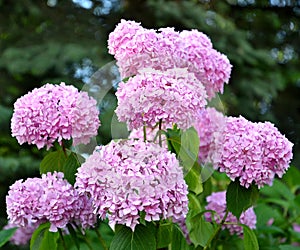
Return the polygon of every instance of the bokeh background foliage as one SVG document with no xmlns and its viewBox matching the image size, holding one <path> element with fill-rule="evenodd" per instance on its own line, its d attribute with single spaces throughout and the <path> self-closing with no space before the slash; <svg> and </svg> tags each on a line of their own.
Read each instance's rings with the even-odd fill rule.
<svg viewBox="0 0 300 250">
<path fill-rule="evenodd" d="M 6 223 L 5 198 L 8 187 L 17 179 L 37 175 L 40 161 L 45 153 L 27 145 L 20 147 L 10 133 L 10 120 L 15 100 L 27 92 L 48 82 L 57 83 L 64 81 L 68 84 L 73 84 L 80 89 L 98 69 L 114 59 L 107 52 L 107 37 L 121 18 L 138 21 L 146 28 L 174 27 L 179 31 L 183 29 L 197 29 L 209 35 L 216 49 L 227 55 L 233 66 L 232 76 L 229 84 L 225 88 L 224 94 L 219 97 L 227 115 L 241 115 L 253 121 L 270 120 L 295 144 L 293 165 L 300 166 L 299 144 L 300 138 L 300 23 L 300 1 L 284 0 L 209 0 L 172 1 L 160 0 L 67 0 L 63 1 L 53 0 L 28 0 L 20 1 L 0 0 L 0 203 L 0 228 Z M 98 143 L 108 143 L 111 138 L 110 125 L 116 103 L 114 88 L 111 88 L 101 105 L 101 118 L 103 126 L 99 130 Z"/>
</svg>

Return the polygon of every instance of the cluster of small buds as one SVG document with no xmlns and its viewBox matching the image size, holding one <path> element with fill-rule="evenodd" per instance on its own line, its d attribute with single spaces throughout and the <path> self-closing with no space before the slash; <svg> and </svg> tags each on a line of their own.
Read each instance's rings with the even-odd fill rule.
<svg viewBox="0 0 300 250">
<path fill-rule="evenodd" d="M 45 146 L 49 149 L 55 141 L 61 142 L 63 140 L 73 139 L 73 144 L 77 145 L 81 143 L 87 144 L 90 140 L 90 138 L 97 135 L 97 130 L 100 125 L 99 112 L 94 99 L 88 96 L 87 92 L 80 92 L 72 85 L 67 86 L 64 82 L 59 85 L 47 84 L 28 93 L 17 100 L 14 105 L 14 112 L 11 121 L 12 136 L 16 138 L 21 145 L 26 142 L 29 144 L 35 144 L 39 149 Z"/>
<path fill-rule="evenodd" d="M 86 194 L 92 197 L 95 212 L 103 219 L 108 217 L 110 225 L 123 224 L 134 230 L 136 225 L 140 223 L 141 213 L 145 213 L 144 218 L 147 221 L 156 221 L 161 219 L 174 218 L 180 218 L 186 215 L 188 207 L 187 191 L 187 186 L 183 178 L 183 173 L 176 156 L 165 149 L 154 143 L 144 142 L 140 140 L 126 140 L 117 142 L 113 141 L 107 145 L 98 147 L 86 160 L 78 170 L 76 181 L 75 185 L 81 193 Z"/>
</svg>

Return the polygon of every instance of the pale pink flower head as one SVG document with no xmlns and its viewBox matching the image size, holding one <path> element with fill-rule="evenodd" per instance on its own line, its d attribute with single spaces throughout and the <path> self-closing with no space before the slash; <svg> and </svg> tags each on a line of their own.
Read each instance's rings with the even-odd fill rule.
<svg viewBox="0 0 300 250">
<path fill-rule="evenodd" d="M 12 136 L 15 136 L 20 144 L 27 142 L 29 144 L 35 144 L 39 149 L 45 146 L 49 149 L 55 141 L 61 142 L 73 138 L 73 144 L 88 143 L 91 137 L 97 135 L 97 130 L 100 125 L 99 117 L 99 112 L 96 105 L 96 101 L 90 97 L 84 92 L 80 92 L 73 86 L 68 86 L 63 83 L 59 85 L 47 84 L 28 93 L 17 100 L 14 105 L 14 112 L 11 121 Z"/>
<path fill-rule="evenodd" d="M 22 180 L 18 180 L 11 186 L 6 199 L 7 211 L 8 217 L 12 224 L 22 227 L 26 227 L 48 221 L 51 223 L 49 231 L 56 232 L 58 228 L 65 228 L 68 223 L 78 222 L 77 224 L 84 229 L 92 225 L 95 221 L 96 217 L 92 215 L 92 209 L 91 202 L 86 198 L 78 194 L 77 190 L 63 178 L 63 173 L 59 172 L 43 174 L 41 178 L 29 178 L 23 182 Z M 87 216 L 86 211 L 91 214 Z"/>
<path fill-rule="evenodd" d="M 118 106 L 116 111 L 119 121 L 126 122 L 129 130 L 136 129 L 145 125 L 153 127 L 161 120 L 168 124 L 176 123 L 179 128 L 186 129 L 192 126 L 193 122 L 196 118 L 198 110 L 204 108 L 206 104 L 206 93 L 203 86 L 193 75 L 182 69 L 175 69 L 164 72 L 151 70 L 142 72 L 134 77 L 130 78 L 127 82 L 121 82 L 117 90 L 116 95 L 118 99 Z"/>
<path fill-rule="evenodd" d="M 39 224 L 40 223 L 36 223 L 28 225 L 23 227 L 19 227 L 19 226 L 14 224 L 9 221 L 8 223 L 3 229 L 17 228 L 17 229 L 13 235 L 10 239 L 10 242 L 15 245 L 24 245 L 28 244 L 31 238 L 34 231 L 38 228 Z"/>
<path fill-rule="evenodd" d="M 248 226 L 249 228 L 254 229 L 256 228 L 256 216 L 252 206 L 242 213 L 239 220 L 230 212 L 229 212 L 222 229 L 228 229 L 231 235 L 236 234 L 242 237 L 243 233 L 243 227 L 237 224 L 243 224 Z M 207 202 L 205 209 L 214 211 L 216 213 L 207 212 L 204 214 L 207 221 L 215 221 L 220 224 L 226 212 L 226 191 L 222 191 L 220 192 L 214 192 L 206 198 Z"/>
<path fill-rule="evenodd" d="M 187 196 L 188 190 L 183 178 L 183 172 L 175 155 L 155 144 L 138 140 L 124 140 L 120 141 L 113 141 L 105 146 L 97 147 L 93 153 L 78 170 L 76 181 L 75 185 L 81 193 L 86 194 L 92 198 L 95 211 L 102 219 L 107 217 L 111 226 L 118 224 L 123 224 L 134 230 L 135 226 L 140 223 L 140 218 L 149 221 L 155 221 L 168 218 L 179 218 L 186 215 L 188 202 Z"/>
<path fill-rule="evenodd" d="M 241 185 L 247 188 L 252 184 L 256 185 L 260 188 L 265 185 L 272 185 L 272 184 L 276 174 L 280 177 L 286 172 L 292 157 L 292 143 L 287 140 L 275 127 L 268 122 L 266 123 L 257 123 L 251 122 L 240 116 L 241 117 L 228 117 L 224 129 L 220 134 L 216 147 L 215 153 L 213 157 L 214 166 L 221 172 L 225 172 L 232 180 L 239 179 Z"/>
<path fill-rule="evenodd" d="M 202 164 L 209 162 L 213 162 L 211 158 L 215 150 L 215 145 L 217 142 L 217 136 L 219 132 L 223 130 L 226 120 L 225 116 L 219 111 L 211 107 L 199 111 L 198 116 L 194 124 L 195 129 L 196 129 L 200 140 L 199 153 L 199 159 Z"/>
</svg>

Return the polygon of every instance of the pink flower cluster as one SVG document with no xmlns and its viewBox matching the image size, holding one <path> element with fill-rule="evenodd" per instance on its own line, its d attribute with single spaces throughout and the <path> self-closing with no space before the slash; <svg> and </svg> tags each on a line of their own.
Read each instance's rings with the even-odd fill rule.
<svg viewBox="0 0 300 250">
<path fill-rule="evenodd" d="M 116 93 L 118 100 L 118 107 L 115 111 L 120 121 L 126 122 L 129 129 L 136 129 L 145 125 L 152 127 L 161 120 L 168 124 L 176 123 L 179 128 L 186 129 L 191 126 L 196 118 L 197 111 L 205 107 L 206 103 L 206 93 L 203 86 L 194 76 L 183 69 L 175 69 L 164 72 L 153 70 L 145 71 L 131 78 L 126 82 L 121 82 Z"/>
<path fill-rule="evenodd" d="M 73 86 L 66 86 L 63 82 L 59 85 L 47 84 L 28 93 L 17 100 L 14 105 L 14 112 L 11 121 L 12 136 L 15 136 L 20 144 L 27 142 L 29 144 L 35 144 L 39 149 L 45 146 L 49 149 L 55 141 L 61 142 L 63 139 L 68 140 L 73 138 L 73 144 L 76 145 L 81 143 L 85 144 L 89 142 L 91 137 L 97 135 L 97 130 L 100 125 L 99 117 L 99 112 L 96 105 L 96 101 L 88 96 L 86 92 L 80 92 Z"/>
<path fill-rule="evenodd" d="M 142 140 L 122 140 L 117 142 L 113 141 L 107 145 L 96 148 L 94 152 L 78 170 L 76 181 L 75 185 L 81 193 L 91 196 L 96 213 L 103 219 L 108 217 L 110 225 L 123 224 L 134 230 L 136 225 L 140 223 L 140 218 L 149 221 L 155 221 L 160 219 L 173 218 L 180 218 L 186 215 L 188 210 L 187 187 L 186 183 L 184 182 L 182 170 L 175 155 L 155 144 L 141 141 Z"/>
<path fill-rule="evenodd" d="M 225 127 L 226 120 L 225 116 L 214 108 L 209 107 L 200 111 L 199 112 L 197 118 L 194 124 L 195 129 L 196 129 L 199 136 L 200 141 L 199 154 L 199 159 L 202 164 L 209 162 L 213 162 L 211 158 L 215 150 L 215 146 L 217 139 L 217 133 L 223 130 L 224 125 Z"/>
<path fill-rule="evenodd" d="M 158 30 L 146 29 L 142 27 L 139 23 L 132 21 L 121 20 L 113 32 L 109 34 L 108 44 L 109 52 L 115 56 L 122 76 L 124 78 L 137 74 L 140 69 L 147 68 L 151 68 L 164 71 L 171 68 L 187 68 L 190 73 L 194 73 L 198 80 L 204 84 L 209 98 L 212 98 L 216 92 L 223 92 L 224 83 L 228 83 L 231 72 L 231 64 L 226 56 L 213 49 L 210 39 L 203 33 L 196 30 L 185 30 L 181 32 L 177 32 L 170 28 L 163 28 Z"/>
<path fill-rule="evenodd" d="M 236 234 L 242 237 L 243 233 L 243 229 L 242 226 L 238 225 L 238 223 L 246 225 L 252 229 L 256 229 L 256 215 L 252 206 L 245 211 L 241 215 L 239 220 L 230 212 L 229 212 L 222 229 L 228 229 L 231 235 Z M 205 213 L 206 220 L 210 221 L 215 221 L 220 224 L 225 214 L 226 210 L 226 194 L 225 190 L 220 192 L 214 192 L 206 198 L 208 204 L 206 205 L 205 210 L 212 210 L 216 212 L 216 214 L 208 213 L 210 212 Z"/>
<path fill-rule="evenodd" d="M 10 222 L 2 229 L 8 230 L 7 229 L 18 227 L 14 234 L 10 239 L 11 242 L 15 245 L 26 245 L 29 241 L 31 238 L 34 231 L 38 228 L 39 224 L 40 223 L 35 223 L 24 227 L 20 227 Z"/>
<path fill-rule="evenodd" d="M 65 228 L 68 223 L 75 223 L 84 229 L 94 225 L 96 222 L 96 217 L 93 213 L 93 210 L 91 202 L 86 196 L 78 193 L 73 186 L 63 179 L 63 173 L 59 172 L 43 174 L 41 178 L 29 178 L 23 182 L 22 180 L 18 180 L 11 186 L 6 199 L 8 217 L 11 224 L 21 227 L 30 227 L 49 221 L 51 224 L 49 231 L 56 232 L 58 228 Z"/>
<path fill-rule="evenodd" d="M 251 122 L 240 116 L 241 117 L 228 117 L 224 129 L 218 139 L 219 139 L 216 145 L 216 150 L 213 158 L 214 166 L 222 172 L 225 172 L 232 180 L 239 179 L 241 185 L 247 188 L 252 184 L 256 184 L 259 188 L 265 185 L 272 185 L 275 175 L 281 177 L 286 171 L 292 158 L 292 150 L 293 144 L 283 135 L 282 135 L 274 125 L 269 122 L 259 122 L 257 123 Z"/>
</svg>

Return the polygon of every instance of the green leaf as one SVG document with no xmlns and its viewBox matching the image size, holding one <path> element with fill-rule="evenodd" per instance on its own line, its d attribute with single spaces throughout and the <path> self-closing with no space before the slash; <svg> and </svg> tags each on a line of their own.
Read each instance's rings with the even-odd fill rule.
<svg viewBox="0 0 300 250">
<path fill-rule="evenodd" d="M 248 188 L 246 188 L 240 185 L 238 181 L 234 181 L 229 184 L 226 194 L 226 201 L 228 210 L 234 215 L 238 218 L 240 217 L 241 213 L 250 207 L 250 206 L 254 205 L 258 197 L 258 189 L 256 186 L 252 185 Z"/>
<path fill-rule="evenodd" d="M 134 231 L 133 231 L 129 228 L 125 226 L 121 226 L 116 233 L 112 240 L 110 247 L 110 249 L 127 250 L 156 250 L 156 240 L 152 230 L 140 224 L 136 226 Z"/>
<path fill-rule="evenodd" d="M 211 223 L 205 221 L 203 217 L 203 213 L 199 213 L 193 216 L 188 215 L 187 218 L 186 223 L 189 233 L 189 237 L 192 242 L 196 247 L 200 245 L 202 247 L 206 245 L 211 236 L 214 232 L 214 228 Z"/>
<path fill-rule="evenodd" d="M 84 158 L 80 155 L 73 152 L 71 152 L 69 156 L 67 158 L 63 165 L 62 171 L 64 174 L 65 179 L 71 184 L 73 185 L 75 182 L 77 170 L 81 165 L 81 164 L 84 160 Z"/>
<path fill-rule="evenodd" d="M 192 216 L 197 214 L 201 212 L 201 205 L 199 200 L 196 195 L 192 194 L 194 193 L 189 193 L 188 196 L 189 204 L 188 202 L 189 211 L 189 215 Z"/>
<path fill-rule="evenodd" d="M 182 131 L 176 127 L 172 129 L 167 129 L 167 133 L 166 134 L 168 142 L 168 146 L 170 151 L 176 154 L 182 165 L 184 169 L 185 174 L 189 172 L 192 167 L 197 163 L 198 159 L 199 146 L 200 142 L 198 134 L 196 130 L 192 127 L 184 131 Z"/>
<path fill-rule="evenodd" d="M 173 224 L 171 223 L 162 223 L 164 224 L 160 224 L 158 229 L 157 232 L 157 236 L 156 234 L 157 240 L 157 248 L 162 248 L 166 247 L 171 243 L 172 237 L 172 230 Z"/>
<path fill-rule="evenodd" d="M 59 237 L 59 233 L 57 232 L 51 232 L 49 231 L 50 225 L 50 223 L 43 223 L 45 224 L 41 224 L 34 232 L 31 238 L 30 245 L 30 250 L 56 250 L 58 245 L 57 242 L 57 241 Z"/>
<path fill-rule="evenodd" d="M 80 245 L 79 240 L 76 234 L 76 232 L 71 224 L 67 224 L 67 228 L 71 237 L 72 241 L 74 242 L 77 249 L 80 250 Z"/>
<path fill-rule="evenodd" d="M 241 226 L 243 226 L 244 244 L 244 250 L 259 250 L 259 247 L 257 239 L 255 234 L 248 226 L 244 225 Z"/>
<path fill-rule="evenodd" d="M 197 161 L 194 165 L 185 176 L 184 178 L 188 186 L 188 189 L 193 192 L 197 195 L 203 192 L 203 187 L 201 179 L 201 168 Z"/>
<path fill-rule="evenodd" d="M 172 237 L 171 248 L 169 248 L 167 249 L 174 250 L 191 250 L 195 248 L 193 246 L 188 244 L 185 237 L 182 232 L 178 225 L 174 224 L 173 223 L 172 233 Z"/>
<path fill-rule="evenodd" d="M 279 248 L 281 250 L 299 250 L 299 246 L 285 245 L 280 245 Z"/>
<path fill-rule="evenodd" d="M 66 162 L 68 156 L 66 154 L 63 150 L 59 150 L 57 151 L 52 152 L 48 154 L 47 154 L 41 162 L 40 167 L 40 173 L 42 174 L 44 173 L 57 171 L 58 172 L 63 172 L 65 162 Z"/>
<path fill-rule="evenodd" d="M 7 243 L 14 234 L 17 229 L 18 228 L 11 228 L 9 229 L 8 229 L 0 231 L 0 247 L 1 247 Z"/>
</svg>

